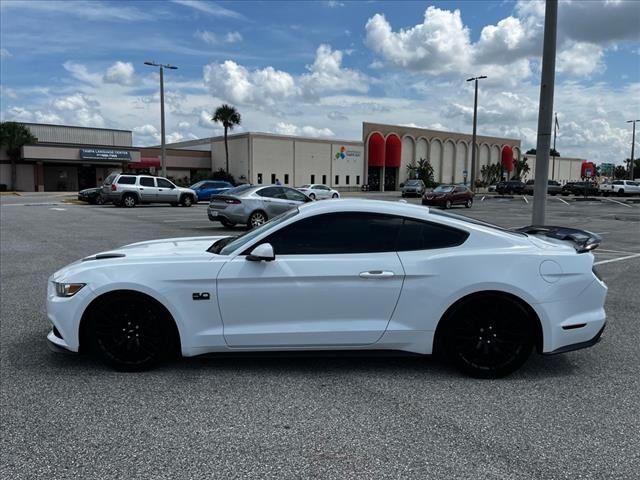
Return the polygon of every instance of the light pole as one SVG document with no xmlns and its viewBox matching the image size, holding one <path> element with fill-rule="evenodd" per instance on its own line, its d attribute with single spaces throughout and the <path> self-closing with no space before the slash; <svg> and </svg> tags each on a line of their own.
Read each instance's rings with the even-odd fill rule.
<svg viewBox="0 0 640 480">
<path fill-rule="evenodd" d="M 478 79 L 487 79 L 487 76 L 480 76 L 467 79 L 467 82 L 474 81 L 475 83 L 474 110 L 473 122 L 472 145 L 471 172 L 471 190 L 475 193 L 476 167 L 476 140 L 477 118 L 477 109 L 478 87 Z"/>
<path fill-rule="evenodd" d="M 552 157 L 553 157 L 552 164 L 552 172 L 551 179 L 554 180 L 555 170 L 556 147 L 556 140 L 558 124 L 557 116 L 557 112 L 555 113 L 554 130 L 553 144 Z"/>
<path fill-rule="evenodd" d="M 631 153 L 631 156 L 629 166 L 629 180 L 633 180 L 634 162 L 634 158 L 635 136 L 635 126 L 636 122 L 640 122 L 640 120 L 630 120 L 625 123 L 631 123 L 633 124 Z"/>
<path fill-rule="evenodd" d="M 147 61 L 143 63 L 146 65 L 159 67 L 160 75 L 160 96 L 161 118 L 161 162 L 162 176 L 167 177 L 166 166 L 165 137 L 165 125 L 164 102 L 164 88 L 163 71 L 165 68 L 170 69 L 176 69 L 179 67 L 168 64 L 160 64 L 153 62 Z"/>
</svg>

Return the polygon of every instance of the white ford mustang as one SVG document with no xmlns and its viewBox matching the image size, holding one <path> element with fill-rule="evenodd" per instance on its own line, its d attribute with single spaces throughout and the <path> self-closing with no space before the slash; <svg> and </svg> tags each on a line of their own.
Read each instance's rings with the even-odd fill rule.
<svg viewBox="0 0 640 480">
<path fill-rule="evenodd" d="M 579 230 L 556 227 L 526 227 L 515 232 L 466 218 L 403 203 L 366 200 L 340 200 L 307 204 L 271 220 L 263 226 L 236 237 L 177 238 L 136 243 L 85 258 L 58 271 L 49 279 L 47 310 L 52 329 L 47 338 L 55 350 L 94 351 L 119 370 L 147 369 L 170 354 L 191 356 L 213 352 L 288 350 L 398 350 L 423 354 L 442 352 L 463 372 L 478 377 L 500 377 L 520 368 L 534 348 L 545 354 L 566 352 L 596 344 L 604 328 L 606 287 L 594 271 L 592 250 L 599 244 L 598 236 Z"/>
</svg>

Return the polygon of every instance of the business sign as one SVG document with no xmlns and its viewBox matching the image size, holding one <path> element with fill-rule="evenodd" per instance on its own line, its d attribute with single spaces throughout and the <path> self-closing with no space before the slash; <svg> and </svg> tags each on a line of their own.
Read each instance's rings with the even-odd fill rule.
<svg viewBox="0 0 640 480">
<path fill-rule="evenodd" d="M 338 159 L 359 159 L 361 156 L 361 151 L 357 150 L 348 150 L 345 146 L 341 146 L 337 152 L 335 154 L 335 158 Z"/>
<path fill-rule="evenodd" d="M 83 160 L 91 160 L 114 161 L 131 161 L 131 152 L 124 150 L 102 149 L 85 149 L 83 147 L 80 151 L 80 158 Z"/>
</svg>

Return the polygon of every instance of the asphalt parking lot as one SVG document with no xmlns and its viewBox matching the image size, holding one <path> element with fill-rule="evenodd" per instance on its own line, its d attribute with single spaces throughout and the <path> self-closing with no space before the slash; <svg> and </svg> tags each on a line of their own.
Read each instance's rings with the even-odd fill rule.
<svg viewBox="0 0 640 480">
<path fill-rule="evenodd" d="M 438 360 L 411 357 L 314 355 L 253 357 L 222 356 L 179 360 L 148 373 L 132 374 L 113 372 L 91 358 L 50 353 L 44 341 L 49 328 L 45 316 L 46 279 L 55 270 L 80 257 L 128 243 L 156 238 L 219 234 L 228 231 L 207 220 L 205 203 L 189 208 L 142 206 L 131 209 L 65 203 L 64 195 L 0 197 L 0 273 L 1 277 L 0 336 L 2 434 L 0 438 L 1 478 L 278 478 L 352 479 L 359 478 L 633 479 L 640 470 L 640 215 L 640 204 L 604 200 L 575 202 L 571 198 L 549 197 L 546 223 L 589 229 L 604 237 L 596 256 L 599 270 L 610 288 L 606 306 L 609 323 L 602 341 L 592 348 L 552 357 L 533 356 L 522 370 L 504 380 L 469 380 Z M 510 227 L 531 224 L 532 198 L 495 199 L 478 196 L 472 209 L 457 207 L 453 211 Z"/>
</svg>

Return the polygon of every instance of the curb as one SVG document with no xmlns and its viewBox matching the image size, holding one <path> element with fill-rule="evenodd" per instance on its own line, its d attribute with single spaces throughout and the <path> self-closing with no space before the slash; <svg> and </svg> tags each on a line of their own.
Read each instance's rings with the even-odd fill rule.
<svg viewBox="0 0 640 480">
<path fill-rule="evenodd" d="M 14 191 L 8 191 L 6 192 L 0 192 L 0 196 L 11 196 L 9 195 L 18 196 L 23 196 L 19 193 Z"/>
</svg>

